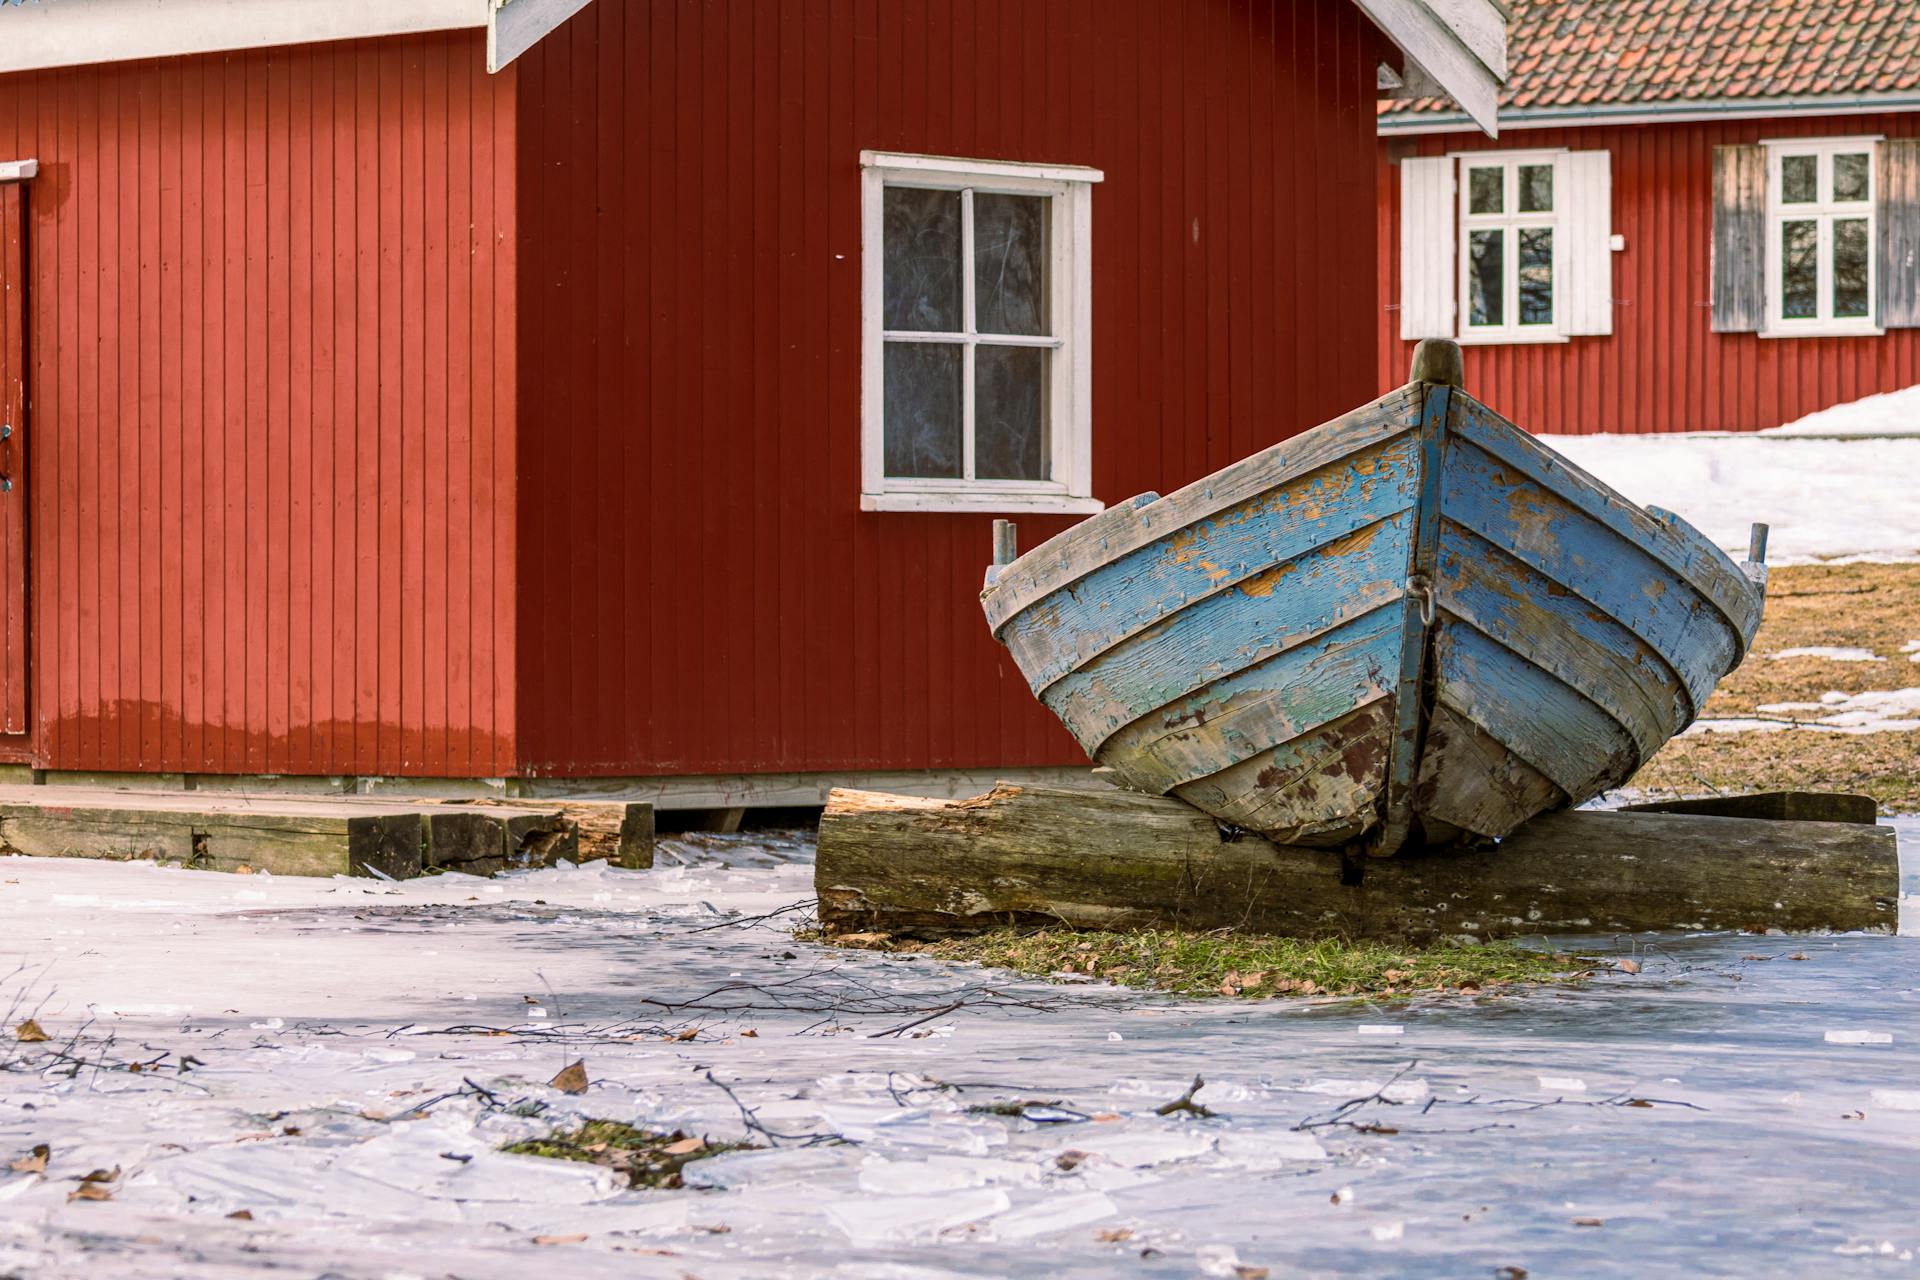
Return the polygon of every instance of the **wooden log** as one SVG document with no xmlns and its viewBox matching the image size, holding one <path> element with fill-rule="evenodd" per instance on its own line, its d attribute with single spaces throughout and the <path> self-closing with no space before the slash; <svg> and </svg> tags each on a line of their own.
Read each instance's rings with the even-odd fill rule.
<svg viewBox="0 0 1920 1280">
<path fill-rule="evenodd" d="M 1178 801 L 1117 790 L 1024 788 L 1003 784 L 980 797 L 943 801 L 848 790 L 834 791 L 821 822 L 816 878 L 821 924 L 830 931 L 938 936 L 1007 924 L 1103 929 L 1174 927 L 1418 942 L 1447 938 L 1676 930 L 1893 930 L 1897 923 L 1898 865 L 1894 832 L 1862 825 L 1626 812 L 1562 812 L 1536 819 L 1493 849 L 1350 862 L 1329 851 L 1275 846 L 1250 836 L 1227 842 L 1212 819 Z"/>
<path fill-rule="evenodd" d="M 577 854 L 581 861 L 604 859 L 614 866 L 638 870 L 650 869 L 654 863 L 655 824 L 653 804 L 647 802 L 571 800 L 562 802 L 544 802 L 573 824 L 577 839 Z"/>
<path fill-rule="evenodd" d="M 527 809 L 486 804 L 448 804 L 430 809 L 426 814 L 425 866 L 487 877 L 505 870 L 551 865 L 556 859 L 578 860 L 578 826 L 555 807 Z"/>
<path fill-rule="evenodd" d="M 1871 796 L 1845 793 L 1777 791 L 1771 792 L 1647 802 L 1623 806 L 1627 811 L 1738 817 L 1782 821 L 1807 821 L 1873 824 L 1878 820 L 1877 804 Z"/>
</svg>

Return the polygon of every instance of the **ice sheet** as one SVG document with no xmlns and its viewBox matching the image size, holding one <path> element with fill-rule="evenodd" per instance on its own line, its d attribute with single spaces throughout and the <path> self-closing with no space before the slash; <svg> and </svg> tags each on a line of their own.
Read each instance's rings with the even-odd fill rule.
<svg viewBox="0 0 1920 1280">
<path fill-rule="evenodd" d="M 263 877 L 239 900 L 230 876 L 65 860 L 0 859 L 0 936 L 7 987 L 85 1066 L 16 1070 L 0 1073 L 0 1163 L 50 1145 L 48 1176 L 0 1171 L 0 1275 L 301 1275 L 958 1277 L 1272 1275 L 1485 1275 L 1512 1266 L 1540 1275 L 1878 1273 L 1920 1245 L 1910 1203 L 1920 1179 L 1920 939 L 1884 936 L 1587 938 L 1593 950 L 1632 952 L 1645 967 L 1578 988 L 1372 1006 L 1173 1000 L 1096 985 L 1058 987 L 920 959 L 824 950 L 790 936 L 811 886 L 808 843 L 738 838 L 679 843 L 662 869 L 636 874 L 595 864 L 482 882 L 459 876 L 402 883 Z M 762 1144 L 690 1167 L 687 1191 L 629 1191 L 603 1169 L 501 1154 L 501 1144 L 591 1115 Z M 1214 1119 L 1154 1114 L 1201 1075 Z M 68 1200 L 84 1173 L 118 1167 L 111 1200 Z M 571 1097 L 543 1083 L 574 1058 L 586 1060 L 590 1089 Z M 1911 894 L 1920 821 L 1899 819 Z"/>
</svg>

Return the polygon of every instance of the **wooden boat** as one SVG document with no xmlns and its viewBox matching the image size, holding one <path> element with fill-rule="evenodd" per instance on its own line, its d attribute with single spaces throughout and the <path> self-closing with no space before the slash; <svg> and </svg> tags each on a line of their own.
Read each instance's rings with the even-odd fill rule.
<svg viewBox="0 0 1920 1280">
<path fill-rule="evenodd" d="M 1699 712 L 1717 681 L 1741 661 L 1761 618 L 1765 590 L 1764 525 L 1742 566 L 1672 513 L 1636 506 L 1462 391 L 1457 346 L 1429 341 L 1416 352 L 1411 383 L 1367 406 L 1252 456 L 1165 497 L 1150 492 L 1084 521 L 1017 559 L 999 545 L 982 599 L 987 618 L 1039 697 L 1123 787 L 1181 798 L 1227 824 L 1285 842 L 1390 854 L 1401 848 L 1497 840 L 1540 812 L 1576 805 L 1623 782 Z"/>
</svg>

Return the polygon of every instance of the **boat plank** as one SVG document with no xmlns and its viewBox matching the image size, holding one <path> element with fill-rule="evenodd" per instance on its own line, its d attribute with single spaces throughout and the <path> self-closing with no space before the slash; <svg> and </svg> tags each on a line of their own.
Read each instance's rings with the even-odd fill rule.
<svg viewBox="0 0 1920 1280">
<path fill-rule="evenodd" d="M 1399 657 L 1400 613 L 1392 605 L 1349 621 L 1314 644 L 1280 653 L 1273 659 L 1140 718 L 1113 736 L 1098 757 L 1140 789 L 1161 794 L 1256 756 L 1274 745 L 1314 730 L 1393 690 Z"/>
<path fill-rule="evenodd" d="M 1396 601 L 1404 591 L 1411 514 L 1403 512 L 1299 559 L 1287 561 L 1168 617 L 1160 624 L 1105 652 L 1093 663 L 1059 680 L 1043 699 L 1083 743 L 1098 744 L 1133 720 L 1297 646 L 1309 644 L 1345 622 Z"/>
<path fill-rule="evenodd" d="M 1355 460 L 1351 468 L 1321 469 L 1167 535 L 1088 574 L 1070 589 L 1055 592 L 1015 617 L 1000 635 L 1037 694 L 1114 646 L 1170 616 L 1344 538 L 1363 536 L 1368 528 L 1411 507 L 1414 496 L 1414 451 L 1405 441 L 1394 441 Z"/>
<path fill-rule="evenodd" d="M 1599 707 L 1552 676 L 1478 632 L 1451 626 L 1443 620 L 1435 640 L 1436 672 L 1435 705 L 1450 706 L 1561 788 L 1576 805 L 1631 773 L 1640 760 L 1632 740 Z"/>
<path fill-rule="evenodd" d="M 1739 637 L 1736 661 L 1757 628 L 1763 604 L 1758 592 L 1730 559 L 1678 517 L 1670 521 L 1658 520 L 1465 393 L 1456 398 L 1451 417 L 1455 434 L 1512 467 L 1662 563 L 1674 575 L 1683 579 L 1720 612 Z"/>
<path fill-rule="evenodd" d="M 1499 461 L 1475 448 L 1454 447 L 1450 458 L 1443 507 L 1445 518 L 1475 534 L 1601 610 L 1645 641 L 1681 675 L 1690 698 L 1690 720 L 1720 677 L 1736 663 L 1735 636 L 1720 614 L 1690 585 L 1669 575 L 1653 557 L 1536 483 L 1503 470 Z"/>
<path fill-rule="evenodd" d="M 1566 796 L 1554 783 L 1480 728 L 1444 704 L 1433 708 L 1416 786 L 1417 805 L 1429 839 L 1453 835 L 1436 829 L 1436 821 L 1464 833 L 1508 832 L 1537 814 L 1566 804 Z"/>
<path fill-rule="evenodd" d="M 1379 797 L 1385 784 L 1390 736 L 1394 728 L 1392 699 L 1381 698 L 1318 730 L 1296 738 L 1213 775 L 1179 787 L 1172 794 L 1226 822 L 1282 842 L 1309 845 L 1342 845 L 1360 836 L 1375 819 Z"/>
<path fill-rule="evenodd" d="M 1294 439 L 1275 445 L 1157 500 L 1141 505 L 1115 508 L 1065 530 L 1006 567 L 982 602 L 995 635 L 1017 614 L 1053 592 L 1072 584 L 1107 562 L 1127 554 L 1193 522 L 1413 428 L 1419 422 L 1420 400 L 1417 387 L 1403 387 Z"/>
<path fill-rule="evenodd" d="M 1676 676 L 1654 649 L 1628 630 L 1475 535 L 1450 524 L 1443 529 L 1439 578 L 1442 608 L 1456 624 L 1470 626 L 1547 671 L 1600 706 L 1631 735 L 1643 758 L 1651 755 L 1682 725 L 1691 707 Z"/>
</svg>

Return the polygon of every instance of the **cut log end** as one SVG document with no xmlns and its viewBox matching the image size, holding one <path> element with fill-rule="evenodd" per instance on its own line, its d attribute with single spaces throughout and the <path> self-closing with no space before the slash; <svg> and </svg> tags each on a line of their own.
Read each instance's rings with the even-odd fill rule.
<svg viewBox="0 0 1920 1280">
<path fill-rule="evenodd" d="M 1464 361 L 1461 349 L 1456 342 L 1445 339 L 1424 339 L 1417 344 L 1411 363 L 1409 382 L 1456 387 L 1464 387 Z"/>
</svg>

